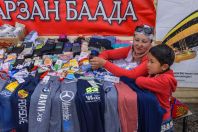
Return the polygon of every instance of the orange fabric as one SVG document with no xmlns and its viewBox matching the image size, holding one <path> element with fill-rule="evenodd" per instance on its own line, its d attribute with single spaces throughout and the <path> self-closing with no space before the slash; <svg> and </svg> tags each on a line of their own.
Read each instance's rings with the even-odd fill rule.
<svg viewBox="0 0 198 132">
<path fill-rule="evenodd" d="M 171 101 L 172 111 L 172 118 L 175 119 L 188 113 L 189 108 L 188 107 L 188 106 L 182 103 L 174 97 L 171 97 Z"/>
<path fill-rule="evenodd" d="M 132 132 L 137 131 L 138 127 L 138 119 L 137 96 L 136 92 L 135 92 L 131 89 L 125 84 L 123 82 L 119 82 L 121 83 L 115 84 L 118 94 L 118 110 L 121 123 L 122 131 L 123 132 Z"/>
</svg>

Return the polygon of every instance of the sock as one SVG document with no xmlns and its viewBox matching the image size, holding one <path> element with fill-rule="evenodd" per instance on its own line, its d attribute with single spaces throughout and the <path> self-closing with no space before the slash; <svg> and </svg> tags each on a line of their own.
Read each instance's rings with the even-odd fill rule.
<svg viewBox="0 0 198 132">
<path fill-rule="evenodd" d="M 71 52 L 72 46 L 73 45 L 69 42 L 68 42 L 64 44 L 64 47 L 63 52 Z"/>
<path fill-rule="evenodd" d="M 16 46 L 12 49 L 12 53 L 20 54 L 24 49 L 24 46 L 22 45 L 20 46 Z"/>
<path fill-rule="evenodd" d="M 28 58 L 32 57 L 33 53 L 33 43 L 31 42 L 24 42 L 23 44 L 25 48 L 24 49 L 21 53 L 21 55 L 22 55 L 27 58 Z"/>
<path fill-rule="evenodd" d="M 10 54 L 11 52 L 12 54 L 12 51 L 14 47 L 15 46 L 11 46 L 6 49 L 6 53 Z"/>
<path fill-rule="evenodd" d="M 56 47 L 55 40 L 53 39 L 48 39 L 46 43 L 42 48 L 41 50 L 45 56 L 46 55 L 52 53 L 53 49 L 54 51 L 55 45 Z"/>
<path fill-rule="evenodd" d="M 42 46 L 43 48 L 44 44 L 38 44 L 35 49 L 34 52 L 34 56 L 42 56 Z"/>
<path fill-rule="evenodd" d="M 62 54 L 64 43 L 62 42 L 57 42 L 55 48 L 53 52 L 55 54 Z"/>
<path fill-rule="evenodd" d="M 82 41 L 86 40 L 84 39 L 86 38 L 79 36 L 81 37 L 78 37 L 75 41 L 74 39 L 74 43 L 77 43 L 82 44 Z"/>
<path fill-rule="evenodd" d="M 24 42 L 35 42 L 38 37 L 38 33 L 36 31 L 32 31 L 25 37 Z"/>
<path fill-rule="evenodd" d="M 73 43 L 72 51 L 74 54 L 74 56 L 79 55 L 80 55 L 81 49 L 81 45 L 78 43 Z"/>
<path fill-rule="evenodd" d="M 60 35 L 58 39 L 59 42 L 68 42 L 70 40 L 68 40 L 66 35 Z"/>
</svg>

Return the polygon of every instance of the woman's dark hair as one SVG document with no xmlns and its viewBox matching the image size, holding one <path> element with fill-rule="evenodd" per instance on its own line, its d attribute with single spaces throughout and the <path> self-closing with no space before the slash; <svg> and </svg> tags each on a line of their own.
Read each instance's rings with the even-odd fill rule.
<svg viewBox="0 0 198 132">
<path fill-rule="evenodd" d="M 151 48 L 149 51 L 151 54 L 153 56 L 159 61 L 161 65 L 166 64 L 168 64 L 170 67 L 173 63 L 175 58 L 175 54 L 172 48 L 164 44 L 159 44 L 161 45 L 157 45 Z"/>
</svg>

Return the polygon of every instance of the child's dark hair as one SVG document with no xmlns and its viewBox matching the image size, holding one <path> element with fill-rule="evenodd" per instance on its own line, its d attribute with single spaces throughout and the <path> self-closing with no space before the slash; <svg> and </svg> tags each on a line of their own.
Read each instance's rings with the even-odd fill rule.
<svg viewBox="0 0 198 132">
<path fill-rule="evenodd" d="M 151 48 L 149 51 L 152 55 L 153 56 L 159 61 L 161 65 L 166 64 L 168 64 L 170 67 L 173 63 L 175 58 L 175 54 L 172 48 L 168 46 L 165 44 L 159 44 L 161 45 L 157 45 Z"/>
</svg>

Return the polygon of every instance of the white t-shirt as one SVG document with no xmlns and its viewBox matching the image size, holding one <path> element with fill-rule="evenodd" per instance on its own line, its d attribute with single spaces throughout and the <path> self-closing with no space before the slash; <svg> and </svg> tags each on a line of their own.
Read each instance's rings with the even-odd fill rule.
<svg viewBox="0 0 198 132">
<path fill-rule="evenodd" d="M 113 63 L 122 68 L 127 69 L 129 70 L 134 68 L 138 66 L 139 63 L 137 62 L 132 62 L 132 52 L 131 49 L 128 53 L 127 57 L 125 59 L 113 60 Z"/>
</svg>

